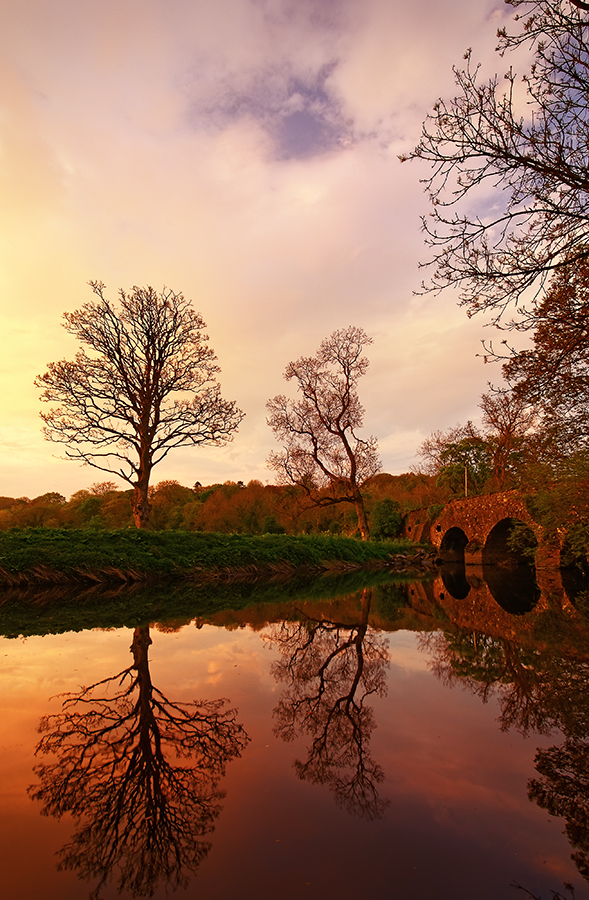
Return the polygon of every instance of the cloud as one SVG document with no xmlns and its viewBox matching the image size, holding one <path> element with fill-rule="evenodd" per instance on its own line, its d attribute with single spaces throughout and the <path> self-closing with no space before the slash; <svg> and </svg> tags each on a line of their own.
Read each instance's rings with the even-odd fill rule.
<svg viewBox="0 0 589 900">
<path fill-rule="evenodd" d="M 29 431 L 32 446 L 38 447 L 38 399 L 31 382 L 49 360 L 72 356 L 76 347 L 60 326 L 61 314 L 91 299 L 86 282 L 94 277 L 106 282 L 109 296 L 134 284 L 167 285 L 191 298 L 205 319 L 221 366 L 223 391 L 248 413 L 232 446 L 169 458 L 156 475 L 194 482 L 268 476 L 263 464 L 273 439 L 265 424 L 265 400 L 283 390 L 282 372 L 289 360 L 313 351 L 333 329 L 357 323 L 374 337 L 371 372 L 364 385 L 368 429 L 382 438 L 385 470 L 409 467 L 411 438 L 473 415 L 488 375 L 476 358 L 481 324 L 467 320 L 451 295 L 415 301 L 424 251 L 419 216 L 428 209 L 419 180 L 426 172 L 420 164 L 399 164 L 396 155 L 416 143 L 424 114 L 439 94 L 453 91 L 451 65 L 470 44 L 492 57 L 495 29 L 506 13 L 496 0 L 409 4 L 386 0 L 216 0 L 164 0 L 20 2 L 9 0 L 4 11 L 0 45 L 4 91 L 0 103 L 0 289 L 6 298 L 0 386 L 4 388 L 3 416 Z M 39 481 L 38 462 L 4 470 L 0 493 L 31 493 L 26 480 Z M 94 480 L 90 470 L 54 463 L 59 483 L 46 486 L 67 493 Z"/>
</svg>

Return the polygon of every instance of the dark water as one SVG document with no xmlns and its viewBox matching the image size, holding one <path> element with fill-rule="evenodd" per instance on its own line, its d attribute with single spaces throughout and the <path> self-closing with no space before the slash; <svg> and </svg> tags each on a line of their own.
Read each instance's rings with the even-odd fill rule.
<svg viewBox="0 0 589 900">
<path fill-rule="evenodd" d="M 203 613 L 200 599 L 191 617 L 184 596 L 181 615 L 131 620 L 122 627 L 52 633 L 76 617 L 70 606 L 65 614 L 54 599 L 13 598 L 0 605 L 0 624 L 11 635 L 20 614 L 27 623 L 28 638 L 1 638 L 0 847 L 2 895 L 11 899 L 170 896 L 194 898 L 390 898 L 477 900 L 552 896 L 570 882 L 578 900 L 589 897 L 589 618 L 556 574 L 525 587 L 525 578 L 515 579 L 511 601 L 505 573 L 488 584 L 481 573 L 453 571 L 428 584 L 380 583 L 329 598 L 333 591 L 268 587 L 264 603 L 234 610 L 224 594 L 224 611 Z M 91 604 L 86 597 L 78 615 L 87 623 Z"/>
</svg>

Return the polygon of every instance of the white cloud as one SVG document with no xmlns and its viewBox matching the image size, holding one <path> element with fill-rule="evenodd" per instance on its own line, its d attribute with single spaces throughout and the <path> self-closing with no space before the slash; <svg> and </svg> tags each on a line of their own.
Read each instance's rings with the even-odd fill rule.
<svg viewBox="0 0 589 900">
<path fill-rule="evenodd" d="M 223 391 L 248 413 L 240 432 L 231 446 L 169 457 L 154 478 L 176 477 L 186 482 L 269 476 L 263 464 L 273 439 L 265 425 L 265 400 L 284 389 L 282 374 L 287 361 L 314 350 L 333 329 L 356 323 L 375 337 L 372 369 L 364 385 L 368 427 L 381 437 L 386 469 L 408 468 L 411 439 L 472 415 L 489 374 L 476 358 L 481 323 L 468 321 L 451 296 L 412 300 L 421 279 L 416 263 L 425 257 L 418 216 L 428 208 L 419 183 L 424 167 L 397 162 L 396 154 L 413 146 L 427 107 L 440 92 L 451 92 L 451 68 L 467 45 L 480 46 L 491 60 L 497 23 L 506 13 L 495 0 L 405 4 L 388 0 L 332 0 L 196 0 L 116 2 L 12 0 L 4 11 L 0 45 L 5 89 L 0 104 L 0 292 L 5 299 L 0 380 L 4 388 L 3 421 L 38 435 L 38 399 L 31 380 L 50 360 L 73 355 L 74 344 L 60 327 L 61 314 L 91 299 L 87 279 L 103 279 L 111 295 L 136 283 L 182 290 L 203 314 L 221 365 Z M 56 473 L 59 483 L 46 486 L 67 493 L 94 480 L 90 470 L 50 462 L 52 447 L 31 436 L 31 452 L 0 474 L 0 492 L 35 493 L 22 485 Z M 39 471 L 44 446 L 50 470 Z"/>
</svg>

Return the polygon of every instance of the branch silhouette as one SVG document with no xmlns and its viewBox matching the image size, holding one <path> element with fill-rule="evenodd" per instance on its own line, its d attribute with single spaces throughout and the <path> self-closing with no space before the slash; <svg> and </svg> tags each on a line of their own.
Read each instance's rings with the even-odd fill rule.
<svg viewBox="0 0 589 900">
<path fill-rule="evenodd" d="M 74 870 L 85 880 L 99 879 L 89 897 L 98 900 L 104 885 L 112 878 L 119 892 L 128 891 L 134 897 L 152 896 L 160 882 L 175 888 L 185 887 L 212 846 L 204 837 L 213 831 L 224 794 L 218 787 L 229 761 L 240 755 L 249 739 L 236 717 L 236 710 L 225 710 L 225 699 L 173 703 L 152 685 L 147 652 L 151 641 L 148 626 L 135 629 L 132 646 L 133 664 L 121 672 L 65 697 L 61 713 L 43 717 L 37 730 L 43 735 L 36 749 L 36 755 L 53 755 L 57 761 L 35 765 L 38 783 L 29 787 L 29 795 L 43 804 L 42 814 L 59 818 L 68 812 L 77 824 L 72 840 L 59 851 L 59 870 Z"/>
<path fill-rule="evenodd" d="M 368 620 L 372 591 L 366 588 L 362 594 L 360 615 L 357 623 L 351 625 L 333 621 L 307 618 L 298 623 L 283 623 L 268 639 L 279 647 L 281 658 L 273 664 L 272 673 L 277 680 L 286 683 L 287 688 L 274 712 L 275 734 L 290 742 L 298 733 L 311 735 L 312 740 L 306 761 L 295 760 L 295 769 L 299 778 L 318 784 L 327 784 L 334 794 L 337 803 L 350 813 L 368 819 L 381 817 L 389 803 L 379 797 L 378 787 L 385 777 L 382 769 L 371 757 L 369 747 L 370 737 L 375 724 L 372 709 L 364 704 L 369 695 L 384 696 L 386 692 L 385 673 L 388 661 L 387 639 L 368 628 Z"/>
</svg>

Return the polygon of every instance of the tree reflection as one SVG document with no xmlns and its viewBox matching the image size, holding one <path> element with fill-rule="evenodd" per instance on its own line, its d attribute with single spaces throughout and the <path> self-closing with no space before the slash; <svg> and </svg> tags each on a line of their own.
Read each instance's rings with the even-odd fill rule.
<svg viewBox="0 0 589 900">
<path fill-rule="evenodd" d="M 524 647 L 506 639 L 456 629 L 425 638 L 422 643 L 432 654 L 431 669 L 447 684 L 464 683 L 485 702 L 494 694 L 498 697 L 500 708 L 499 720 L 503 731 L 514 728 L 526 735 L 532 732 L 547 734 L 559 730 L 564 736 L 564 744 L 537 750 L 534 764 L 539 777 L 528 781 L 528 797 L 552 815 L 566 819 L 565 832 L 574 851 L 572 858 L 583 877 L 589 881 L 589 658 L 583 654 L 565 655 L 544 644 Z"/>
<path fill-rule="evenodd" d="M 277 680 L 286 683 L 287 688 L 274 712 L 276 722 L 275 733 L 287 741 L 292 741 L 298 733 L 311 735 L 312 739 L 306 760 L 294 762 L 298 777 L 309 782 L 328 785 L 340 805 L 352 814 L 371 819 L 381 816 L 388 803 L 379 797 L 378 788 L 384 777 L 382 769 L 371 757 L 369 749 L 370 736 L 375 725 L 373 711 L 364 703 L 370 695 L 384 696 L 386 691 L 385 672 L 388 665 L 388 651 L 385 637 L 368 627 L 368 620 L 372 591 L 366 588 L 362 593 L 360 615 L 354 624 L 306 617 L 302 622 L 281 624 L 269 638 L 279 649 L 280 659 L 273 664 L 272 673 Z"/>
<path fill-rule="evenodd" d="M 172 703 L 152 684 L 148 663 L 149 627 L 135 628 L 132 646 L 133 664 L 112 677 L 65 696 L 61 713 L 42 718 L 38 729 L 42 736 L 35 754 L 54 754 L 56 761 L 34 767 L 39 782 L 28 789 L 31 797 L 44 803 L 42 813 L 59 818 L 68 812 L 78 824 L 71 841 L 59 851 L 59 869 L 75 870 L 82 879 L 100 879 L 90 898 L 99 899 L 103 885 L 112 877 L 119 891 L 129 891 L 134 897 L 152 896 L 159 883 L 185 887 L 212 845 L 203 837 L 213 831 L 224 793 L 217 788 L 228 762 L 239 755 L 249 739 L 232 710 L 224 710 L 225 700 Z"/>
</svg>

